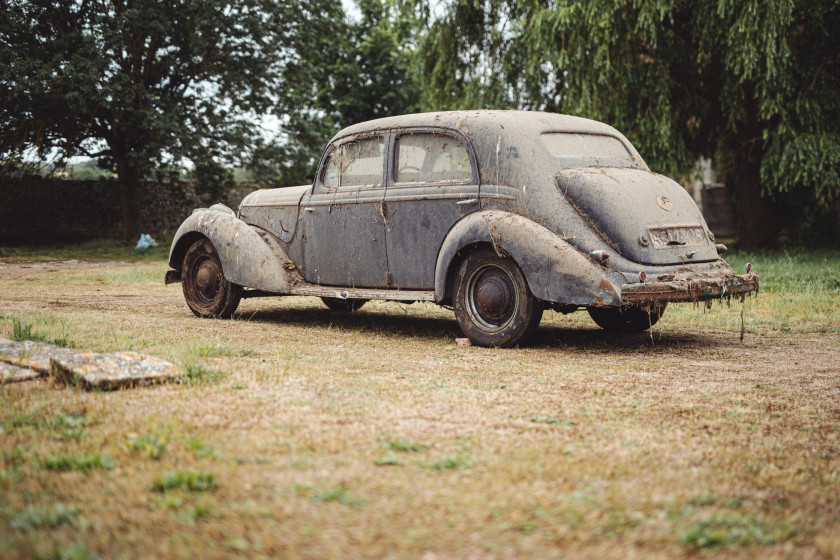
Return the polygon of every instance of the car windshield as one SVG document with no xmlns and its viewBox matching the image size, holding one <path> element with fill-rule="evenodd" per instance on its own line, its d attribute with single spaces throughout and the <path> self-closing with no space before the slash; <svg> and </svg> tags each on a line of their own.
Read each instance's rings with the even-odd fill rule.
<svg viewBox="0 0 840 560">
<path fill-rule="evenodd" d="M 636 164 L 634 157 L 619 139 L 611 136 L 579 133 L 557 132 L 559 133 L 546 133 L 541 135 L 542 142 L 554 157 L 567 158 L 593 158 L 597 160 L 608 160 L 621 164 Z"/>
</svg>

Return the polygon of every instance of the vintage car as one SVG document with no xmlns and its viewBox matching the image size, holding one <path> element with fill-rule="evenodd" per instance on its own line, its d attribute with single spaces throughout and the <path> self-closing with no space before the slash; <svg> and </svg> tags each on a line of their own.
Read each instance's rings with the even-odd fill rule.
<svg viewBox="0 0 840 560">
<path fill-rule="evenodd" d="M 220 204 L 196 211 L 179 227 L 171 247 L 166 283 L 181 281 L 187 305 L 199 317 L 230 317 L 243 297 L 292 295 L 319 296 L 331 310 L 354 311 L 370 299 L 431 302 L 452 307 L 461 330 L 475 345 L 512 347 L 534 331 L 547 307 L 566 313 L 585 308 L 601 328 L 622 331 L 643 331 L 657 322 L 669 302 L 696 302 L 758 291 L 758 276 L 749 269 L 737 276 L 719 255 L 726 247 L 718 245 L 690 195 L 674 181 L 651 171 L 624 135 L 606 124 L 565 115 L 518 111 L 457 111 L 390 117 L 352 126 L 339 132 L 326 147 L 312 185 L 260 190 L 246 196 L 236 212 Z"/>
</svg>

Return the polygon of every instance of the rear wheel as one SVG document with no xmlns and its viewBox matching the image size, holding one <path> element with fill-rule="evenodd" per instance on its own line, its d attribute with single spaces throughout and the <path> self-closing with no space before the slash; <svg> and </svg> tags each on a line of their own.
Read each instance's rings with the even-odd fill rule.
<svg viewBox="0 0 840 560">
<path fill-rule="evenodd" d="M 542 315 L 543 307 L 532 295 L 522 272 L 512 259 L 499 257 L 493 250 L 482 249 L 467 256 L 460 266 L 456 279 L 457 284 L 454 300 L 455 315 L 461 329 L 474 344 L 481 346 L 509 347 L 518 343 L 536 330 Z"/>
<path fill-rule="evenodd" d="M 337 312 L 353 312 L 361 308 L 366 303 L 370 300 L 349 298 L 345 299 L 328 297 L 321 297 L 323 303 L 331 310 Z"/>
<path fill-rule="evenodd" d="M 195 315 L 202 317 L 229 318 L 237 308 L 242 294 L 242 287 L 227 280 L 223 277 L 222 267 L 218 254 L 209 239 L 201 239 L 190 246 L 185 255 L 181 273 L 183 290 L 186 302 Z"/>
<path fill-rule="evenodd" d="M 663 314 L 667 303 L 659 306 L 648 308 L 633 306 L 614 308 L 606 308 L 588 307 L 587 311 L 596 324 L 608 331 L 621 332 L 643 332 L 657 323 Z"/>
</svg>

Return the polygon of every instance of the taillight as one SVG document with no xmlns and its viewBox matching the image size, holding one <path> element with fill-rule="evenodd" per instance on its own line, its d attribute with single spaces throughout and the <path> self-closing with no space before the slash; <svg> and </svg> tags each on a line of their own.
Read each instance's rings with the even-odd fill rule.
<svg viewBox="0 0 840 560">
<path fill-rule="evenodd" d="M 608 261 L 610 257 L 609 253 L 603 250 L 594 250 L 589 253 L 589 255 L 600 261 L 604 262 Z"/>
</svg>

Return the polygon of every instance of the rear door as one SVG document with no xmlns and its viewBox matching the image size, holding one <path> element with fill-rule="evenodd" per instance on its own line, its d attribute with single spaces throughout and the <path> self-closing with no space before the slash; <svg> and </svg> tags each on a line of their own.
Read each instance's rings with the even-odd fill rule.
<svg viewBox="0 0 840 560">
<path fill-rule="evenodd" d="M 388 266 L 390 287 L 404 289 L 432 289 L 438 253 L 444 238 L 453 225 L 463 217 L 479 209 L 479 178 L 473 150 L 467 139 L 453 131 L 425 128 L 393 132 L 387 169 L 384 208 Z"/>
<path fill-rule="evenodd" d="M 314 186 L 312 195 L 302 201 L 302 220 L 304 225 L 303 254 L 303 272 L 306 280 L 313 283 L 332 286 L 377 288 L 386 286 L 387 263 L 382 205 L 384 196 L 385 134 L 342 141 L 330 148 Z"/>
</svg>

